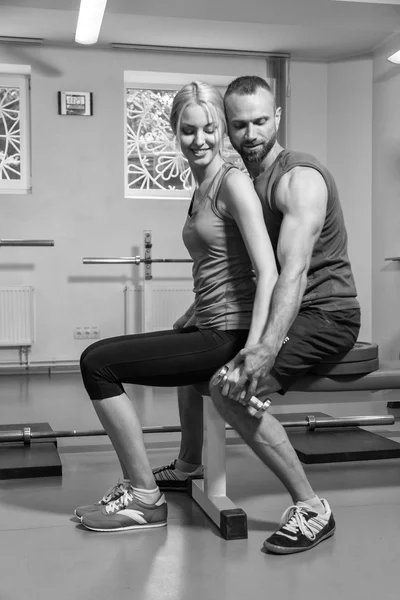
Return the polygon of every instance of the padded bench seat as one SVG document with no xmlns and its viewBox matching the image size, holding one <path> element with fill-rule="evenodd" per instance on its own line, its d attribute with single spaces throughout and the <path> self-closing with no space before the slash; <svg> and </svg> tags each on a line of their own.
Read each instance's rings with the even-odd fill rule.
<svg viewBox="0 0 400 600">
<path fill-rule="evenodd" d="M 318 376 L 320 375 L 307 375 L 296 383 L 290 391 L 301 391 L 318 392 L 325 391 L 329 392 L 350 391 L 374 391 L 392 389 L 400 389 L 400 361 L 381 361 L 378 369 L 370 373 L 362 375 Z"/>
<path fill-rule="evenodd" d="M 290 391 L 313 392 L 329 392 L 352 391 L 373 391 L 393 389 L 400 389 L 400 361 L 380 361 L 380 365 L 378 369 L 372 372 L 362 375 L 341 375 L 335 376 L 307 375 L 295 384 Z M 196 384 L 195 388 L 204 396 L 209 396 L 209 383 Z"/>
</svg>

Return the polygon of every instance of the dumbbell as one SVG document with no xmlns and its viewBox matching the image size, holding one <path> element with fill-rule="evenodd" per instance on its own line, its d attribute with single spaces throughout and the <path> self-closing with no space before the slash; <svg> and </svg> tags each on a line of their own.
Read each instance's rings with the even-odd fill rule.
<svg viewBox="0 0 400 600">
<path fill-rule="evenodd" d="M 248 402 L 248 411 L 250 415 L 256 418 L 260 419 L 263 415 L 264 412 L 268 409 L 272 402 L 268 399 L 263 402 L 253 395 Z M 227 366 L 223 366 L 220 370 L 217 377 L 214 381 L 217 385 L 223 386 L 227 378 L 227 374 L 229 370 Z"/>
<path fill-rule="evenodd" d="M 267 399 L 267 400 L 263 402 L 256 397 L 252 396 L 249 401 L 248 406 L 248 410 L 249 414 L 259 419 L 262 417 L 264 412 L 268 409 L 271 404 L 271 400 Z"/>
</svg>

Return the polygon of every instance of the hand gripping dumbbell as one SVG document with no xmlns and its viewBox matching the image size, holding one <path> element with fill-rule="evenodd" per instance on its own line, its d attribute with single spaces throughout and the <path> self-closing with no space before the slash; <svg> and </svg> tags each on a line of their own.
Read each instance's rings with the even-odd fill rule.
<svg viewBox="0 0 400 600">
<path fill-rule="evenodd" d="M 259 419 L 262 417 L 264 412 L 268 409 L 272 402 L 268 399 L 263 402 L 253 395 L 248 402 L 248 410 L 249 414 Z M 214 383 L 218 385 L 223 386 L 227 380 L 227 375 L 229 370 L 227 366 L 223 366 L 220 370 L 217 376 L 214 380 Z"/>
</svg>

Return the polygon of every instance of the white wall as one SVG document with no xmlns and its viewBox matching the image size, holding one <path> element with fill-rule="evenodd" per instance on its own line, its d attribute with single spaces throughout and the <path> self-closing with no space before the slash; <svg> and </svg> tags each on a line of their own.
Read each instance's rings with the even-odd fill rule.
<svg viewBox="0 0 400 600">
<path fill-rule="evenodd" d="M 136 266 L 112 265 L 82 265 L 82 256 L 122 256 L 142 254 L 143 229 L 151 229 L 153 233 L 153 256 L 188 257 L 181 239 L 181 231 L 188 205 L 186 200 L 142 200 L 124 199 L 123 184 L 123 153 L 124 111 L 123 70 L 142 70 L 235 76 L 250 73 L 266 76 L 265 62 L 261 59 L 189 56 L 183 55 L 72 48 L 27 48 L 0 44 L 0 64 L 28 64 L 32 66 L 32 156 L 33 190 L 31 195 L 0 195 L 1 218 L 0 238 L 55 238 L 55 248 L 0 248 L 0 285 L 31 285 L 36 289 L 37 319 L 37 338 L 31 352 L 31 362 L 55 360 L 77 360 L 88 342 L 72 338 L 75 326 L 95 325 L 100 327 L 102 337 L 123 334 L 123 288 L 126 283 L 138 281 L 139 271 Z M 67 117 L 57 115 L 57 94 L 59 90 L 91 91 L 94 96 L 94 117 Z M 182 278 L 191 286 L 190 265 L 155 265 L 153 271 L 156 282 L 163 278 L 178 280 Z M 0 350 L 0 361 L 17 358 L 16 351 Z"/>
<path fill-rule="evenodd" d="M 244 58 L 208 57 L 84 49 L 12 47 L 0 44 L 0 63 L 32 64 L 32 116 L 33 192 L 28 196 L 0 195 L 1 214 L 0 237 L 55 238 L 55 248 L 1 248 L 0 253 L 0 285 L 17 284 L 35 286 L 37 297 L 37 339 L 32 350 L 31 361 L 76 360 L 88 342 L 73 339 L 73 331 L 76 326 L 99 325 L 102 338 L 123 333 L 123 288 L 126 283 L 138 281 L 139 270 L 132 266 L 82 265 L 82 256 L 119 256 L 142 253 L 142 233 L 145 228 L 153 231 L 153 256 L 187 257 L 181 238 L 181 230 L 188 202 L 176 200 L 140 200 L 124 199 L 123 190 L 123 70 L 147 70 L 228 75 L 233 77 L 250 73 L 266 76 L 264 61 Z M 351 62 L 332 65 L 293 61 L 291 67 L 291 96 L 289 106 L 289 147 L 313 153 L 332 170 L 339 185 L 349 234 L 351 258 L 353 262 L 363 311 L 363 339 L 370 339 L 368 326 L 371 309 L 368 263 L 371 247 L 368 237 L 370 202 L 368 195 L 369 158 L 371 149 L 369 103 L 372 95 L 368 85 L 369 62 Z M 89 118 L 58 116 L 57 111 L 57 94 L 59 90 L 91 91 L 94 95 L 94 116 Z M 190 284 L 190 265 L 155 265 L 153 270 L 156 282 L 165 278 Z M 16 352 L 1 350 L 0 361 L 14 359 Z M 354 160 L 353 148 L 358 149 L 354 169 L 349 168 L 349 161 Z"/>
<path fill-rule="evenodd" d="M 291 61 L 291 88 L 289 134 L 289 147 L 312 153 L 332 171 L 338 187 L 349 238 L 349 254 L 355 278 L 362 311 L 362 325 L 359 338 L 366 342 L 372 340 L 371 321 L 371 237 L 372 167 L 372 59 L 337 62 L 329 64 Z"/>
<path fill-rule="evenodd" d="M 288 146 L 292 149 L 307 152 L 315 155 L 325 166 L 327 161 L 327 146 L 328 138 L 327 134 L 328 76 L 328 66 L 324 63 L 319 63 L 291 61 L 290 72 L 290 96 L 289 105 L 290 109 L 288 133 Z"/>
<path fill-rule="evenodd" d="M 372 262 L 371 228 L 372 208 L 372 58 L 345 61 L 329 64 L 328 77 L 327 164 L 335 178 L 339 191 L 349 238 L 349 254 L 355 278 L 362 311 L 362 325 L 359 338 L 364 341 L 372 341 L 372 310 L 371 306 Z"/>
<path fill-rule="evenodd" d="M 400 350 L 400 313 L 399 309 L 400 289 L 400 262 L 385 262 L 385 257 L 400 256 L 400 82 L 400 66 L 387 62 L 387 56 L 400 49 L 400 35 L 375 51 L 373 63 L 373 91 L 374 95 L 373 114 L 373 204 L 372 222 L 373 274 L 372 280 L 373 308 L 373 335 L 380 346 L 381 356 L 390 359 L 398 359 Z"/>
</svg>

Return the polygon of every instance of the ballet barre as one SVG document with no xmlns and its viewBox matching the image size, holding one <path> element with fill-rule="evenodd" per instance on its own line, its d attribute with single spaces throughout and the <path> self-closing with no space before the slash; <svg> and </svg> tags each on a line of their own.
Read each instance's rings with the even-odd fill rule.
<svg viewBox="0 0 400 600">
<path fill-rule="evenodd" d="M 91 257 L 83 258 L 83 264 L 134 264 L 138 265 L 142 263 L 146 264 L 159 263 L 190 263 L 194 262 L 190 259 L 171 259 L 163 258 L 151 259 L 141 258 L 139 255 L 134 257 L 126 257 L 104 258 Z"/>
<path fill-rule="evenodd" d="M 54 240 L 46 239 L 0 239 L 0 246 L 9 247 L 26 247 L 24 246 L 33 247 L 37 247 L 54 246 Z"/>
</svg>

